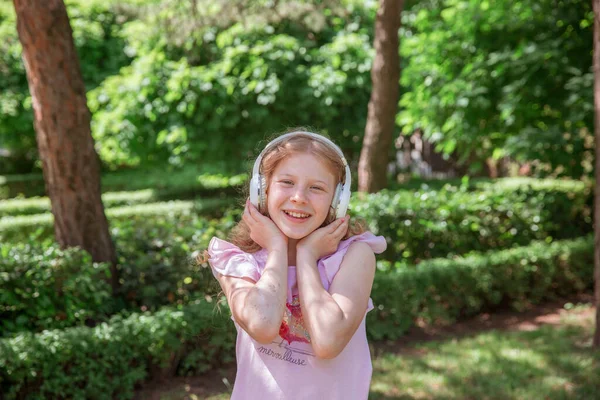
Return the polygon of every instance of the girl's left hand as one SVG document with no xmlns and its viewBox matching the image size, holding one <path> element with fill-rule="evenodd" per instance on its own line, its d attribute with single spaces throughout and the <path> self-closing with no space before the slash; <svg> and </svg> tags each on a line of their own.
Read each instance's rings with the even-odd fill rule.
<svg viewBox="0 0 600 400">
<path fill-rule="evenodd" d="M 318 229 L 313 232 L 299 241 L 296 247 L 298 256 L 301 254 L 310 257 L 316 261 L 323 257 L 332 254 L 336 251 L 340 241 L 343 238 L 347 231 L 350 217 L 346 215 L 344 218 L 340 218 L 328 225 Z"/>
</svg>

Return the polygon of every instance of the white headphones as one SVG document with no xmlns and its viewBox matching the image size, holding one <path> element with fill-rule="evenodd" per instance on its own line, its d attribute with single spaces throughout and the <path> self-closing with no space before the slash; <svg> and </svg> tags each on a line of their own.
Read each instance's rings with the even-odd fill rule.
<svg viewBox="0 0 600 400">
<path fill-rule="evenodd" d="M 299 135 L 308 136 L 334 149 L 338 154 L 345 168 L 345 180 L 344 184 L 338 183 L 333 198 L 331 206 L 331 211 L 328 217 L 329 218 L 333 215 L 337 218 L 345 217 L 351 195 L 351 176 L 349 167 L 341 149 L 330 140 L 324 136 L 309 132 L 301 131 L 295 131 L 281 136 L 268 143 L 264 149 L 259 155 L 254 164 L 250 186 L 250 201 L 261 213 L 265 213 L 267 208 L 266 202 L 267 198 L 266 192 L 267 186 L 267 180 L 260 172 L 263 155 L 275 145 L 280 142 L 292 136 Z"/>
</svg>

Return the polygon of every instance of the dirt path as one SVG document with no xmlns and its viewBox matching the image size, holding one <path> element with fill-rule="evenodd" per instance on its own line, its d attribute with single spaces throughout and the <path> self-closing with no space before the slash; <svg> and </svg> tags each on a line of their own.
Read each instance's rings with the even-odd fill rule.
<svg viewBox="0 0 600 400">
<path fill-rule="evenodd" d="M 400 339 L 393 341 L 386 341 L 371 343 L 372 354 L 375 358 L 384 353 L 406 354 L 414 352 L 414 345 L 421 342 L 446 340 L 470 336 L 490 330 L 503 330 L 507 331 L 524 330 L 534 330 L 543 325 L 559 325 L 567 314 L 573 323 L 584 323 L 593 317 L 595 310 L 589 307 L 567 311 L 565 307 L 565 303 L 578 304 L 589 304 L 593 302 L 593 297 L 590 293 L 572 298 L 555 301 L 534 307 L 523 312 L 509 311 L 503 311 L 492 313 L 484 313 L 475 317 L 463 320 L 446 327 L 429 327 L 425 326 L 413 328 Z M 189 377 L 176 377 L 164 382 L 149 382 L 140 390 L 136 392 L 135 400 L 194 400 L 203 399 L 226 392 L 233 384 L 236 372 L 235 363 L 211 371 L 201 376 Z"/>
</svg>

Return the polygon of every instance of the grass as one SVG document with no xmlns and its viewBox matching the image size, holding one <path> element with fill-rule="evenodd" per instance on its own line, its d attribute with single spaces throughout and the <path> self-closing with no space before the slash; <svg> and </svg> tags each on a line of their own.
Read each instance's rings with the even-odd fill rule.
<svg viewBox="0 0 600 400">
<path fill-rule="evenodd" d="M 451 341 L 446 343 L 431 343 L 415 348 L 421 354 L 397 356 L 389 353 L 375 360 L 374 365 L 375 371 L 371 388 L 371 399 L 576 399 L 591 399 L 600 393 L 600 381 L 593 367 L 594 359 L 589 350 L 589 344 L 580 342 L 584 336 L 581 328 L 560 328 L 544 327 L 534 332 L 514 332 L 510 333 L 492 332 L 478 335 L 472 338 Z"/>
<path fill-rule="evenodd" d="M 564 311 L 556 325 L 545 325 L 530 327 L 525 330 L 495 330 L 475 333 L 461 338 L 456 337 L 405 346 L 400 342 L 398 351 L 383 351 L 373 358 L 373 375 L 369 400 L 406 399 L 591 399 L 600 399 L 600 351 L 594 354 L 591 349 L 591 339 L 594 328 L 592 306 L 582 305 Z M 222 393 L 198 392 L 188 385 L 181 385 L 154 398 L 164 400 L 187 399 L 226 400 L 230 395 L 224 384 Z"/>
<path fill-rule="evenodd" d="M 370 399 L 577 399 L 598 399 L 600 395 L 600 351 L 595 354 L 591 351 L 591 341 L 593 330 L 592 312 L 584 313 L 585 317 L 579 317 L 582 311 L 591 310 L 591 306 L 582 306 L 565 313 L 557 326 L 546 325 L 528 331 L 490 331 L 463 338 L 429 342 L 414 346 L 403 354 L 384 353 L 375 359 Z"/>
</svg>

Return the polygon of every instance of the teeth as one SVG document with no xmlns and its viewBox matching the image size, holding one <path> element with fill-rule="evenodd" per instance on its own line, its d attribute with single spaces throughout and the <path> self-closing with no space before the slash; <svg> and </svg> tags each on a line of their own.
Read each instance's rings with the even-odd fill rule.
<svg viewBox="0 0 600 400">
<path fill-rule="evenodd" d="M 299 213 L 288 211 L 283 211 L 287 214 L 296 218 L 307 218 L 311 215 L 307 214 Z"/>
</svg>

